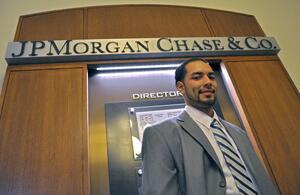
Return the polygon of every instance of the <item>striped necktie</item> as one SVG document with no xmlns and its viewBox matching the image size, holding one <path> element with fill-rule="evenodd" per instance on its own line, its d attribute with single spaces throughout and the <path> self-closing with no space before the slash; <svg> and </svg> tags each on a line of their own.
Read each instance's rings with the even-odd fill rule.
<svg viewBox="0 0 300 195">
<path fill-rule="evenodd" d="M 215 118 L 211 124 L 211 129 L 214 136 L 218 145 L 224 156 L 224 158 L 230 170 L 235 181 L 236 185 L 238 189 L 241 194 L 252 195 L 258 195 L 256 188 L 253 184 L 252 180 L 251 180 L 243 162 L 238 155 L 236 150 L 232 145 L 225 133 L 223 131 L 219 123 Z"/>
</svg>

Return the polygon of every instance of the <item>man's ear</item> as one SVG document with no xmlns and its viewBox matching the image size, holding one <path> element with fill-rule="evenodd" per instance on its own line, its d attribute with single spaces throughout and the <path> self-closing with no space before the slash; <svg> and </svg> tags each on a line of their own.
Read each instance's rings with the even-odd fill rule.
<svg viewBox="0 0 300 195">
<path fill-rule="evenodd" d="M 177 81 L 176 86 L 177 91 L 183 95 L 185 92 L 185 88 L 183 82 L 179 81 Z"/>
</svg>

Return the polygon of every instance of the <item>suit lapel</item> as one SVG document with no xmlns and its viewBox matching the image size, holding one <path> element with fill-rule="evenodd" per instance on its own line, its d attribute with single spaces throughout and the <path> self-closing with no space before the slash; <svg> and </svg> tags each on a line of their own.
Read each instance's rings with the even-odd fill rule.
<svg viewBox="0 0 300 195">
<path fill-rule="evenodd" d="M 200 144 L 211 157 L 213 159 L 220 169 L 221 170 L 222 170 L 221 166 L 216 154 L 213 149 L 211 145 L 206 136 L 196 123 L 192 120 L 188 114 L 184 111 L 184 112 L 180 114 L 177 118 L 177 120 L 180 126 L 192 137 Z"/>
</svg>

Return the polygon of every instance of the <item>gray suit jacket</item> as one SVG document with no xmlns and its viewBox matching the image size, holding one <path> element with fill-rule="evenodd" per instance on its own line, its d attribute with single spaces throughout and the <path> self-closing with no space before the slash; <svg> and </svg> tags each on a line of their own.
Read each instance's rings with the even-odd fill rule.
<svg viewBox="0 0 300 195">
<path fill-rule="evenodd" d="M 144 195 L 226 195 L 226 181 L 217 157 L 212 147 L 204 134 L 186 112 L 182 112 L 179 116 L 162 122 L 145 129 L 143 137 L 142 151 L 143 165 L 142 190 Z M 242 156 L 247 167 L 259 189 L 260 193 L 264 195 L 275 195 L 279 193 L 271 181 L 256 155 L 245 133 L 239 128 L 227 122 L 222 120 L 222 123 L 236 144 Z"/>
</svg>

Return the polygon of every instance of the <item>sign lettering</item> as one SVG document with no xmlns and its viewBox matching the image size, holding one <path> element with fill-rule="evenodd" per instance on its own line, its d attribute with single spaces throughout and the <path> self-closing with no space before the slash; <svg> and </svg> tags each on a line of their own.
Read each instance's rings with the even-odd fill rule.
<svg viewBox="0 0 300 195">
<path fill-rule="evenodd" d="M 245 55 L 276 55 L 280 49 L 274 38 L 270 37 L 201 37 L 173 38 L 164 37 L 160 38 L 126 39 L 103 39 L 93 40 L 89 39 L 85 40 L 56 40 L 9 42 L 6 54 L 6 61 L 10 64 L 18 65 L 19 64 L 33 63 L 56 62 L 85 61 L 124 59 L 145 58 L 168 57 L 188 57 L 196 56 L 203 57 L 232 55 L 230 56 Z"/>
</svg>

